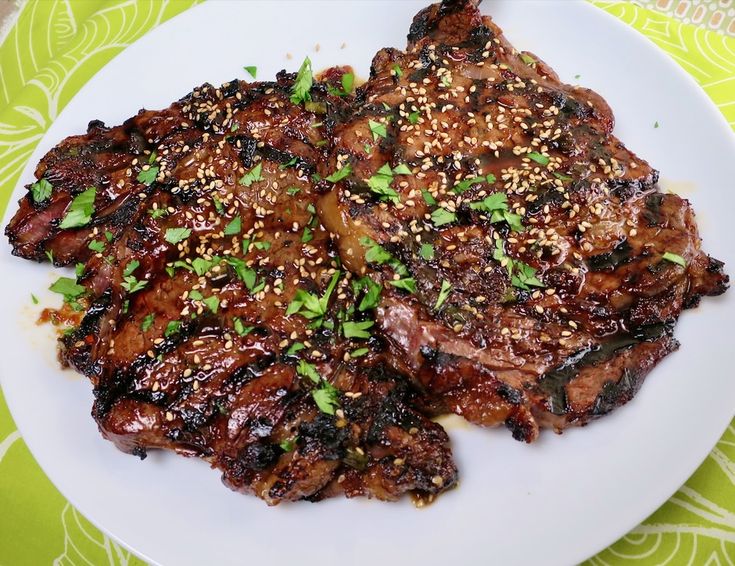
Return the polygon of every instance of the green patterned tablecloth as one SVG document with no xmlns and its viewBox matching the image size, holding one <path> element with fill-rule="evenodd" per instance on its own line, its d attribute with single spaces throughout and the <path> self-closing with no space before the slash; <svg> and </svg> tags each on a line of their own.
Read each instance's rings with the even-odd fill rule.
<svg viewBox="0 0 735 566">
<path fill-rule="evenodd" d="M 70 99 L 103 65 L 146 32 L 195 4 L 199 0 L 32 0 L 25 4 L 14 26 L 0 47 L 0 215 L 5 211 L 10 194 L 38 141 Z M 144 564 L 97 530 L 69 504 L 44 475 L 21 439 L 0 391 L 0 566 L 39 565 L 139 565 Z M 638 565 L 669 564 L 735 564 L 735 421 L 691 479 L 664 505 L 628 535 L 593 558 L 587 564 L 634 564 Z M 729 37 L 731 22 L 715 26 L 723 34 L 684 22 L 691 21 L 697 3 L 713 13 L 719 9 L 727 19 L 735 21 L 735 0 L 649 0 L 643 3 L 660 10 L 650 10 L 629 2 L 595 0 L 595 4 L 649 37 L 693 76 L 722 111 L 730 125 L 735 129 L 735 38 Z M 668 8 L 679 20 L 659 11 Z"/>
</svg>

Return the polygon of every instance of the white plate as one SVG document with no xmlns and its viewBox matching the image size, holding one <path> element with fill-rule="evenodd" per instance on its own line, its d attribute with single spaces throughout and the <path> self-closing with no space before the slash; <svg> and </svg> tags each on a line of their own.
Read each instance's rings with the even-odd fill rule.
<svg viewBox="0 0 735 566">
<path fill-rule="evenodd" d="M 735 291 L 716 299 L 706 299 L 698 310 L 685 313 L 675 333 L 684 346 L 658 366 L 633 402 L 591 426 L 556 436 L 548 431 L 532 447 L 515 442 L 505 430 L 487 431 L 460 425 L 450 429 L 462 484 L 430 507 L 416 511 L 408 500 L 395 504 L 340 499 L 267 508 L 260 500 L 232 493 L 220 485 L 219 474 L 197 460 L 156 453 L 143 462 L 123 454 L 101 439 L 89 414 L 92 399 L 89 383 L 73 374 L 60 372 L 54 360 L 51 330 L 34 326 L 29 294 L 46 288 L 52 279 L 51 269 L 11 258 L 5 240 L 0 247 L 1 344 L 0 375 L 8 403 L 30 449 L 55 485 L 92 521 L 145 559 L 164 564 L 242 563 L 397 564 L 569 564 L 583 560 L 620 537 L 659 506 L 693 473 L 731 419 L 735 404 L 731 336 L 723 330 L 732 320 Z M 49 130 L 25 170 L 14 199 L 19 198 L 39 158 L 62 137 L 83 131 L 92 117 L 115 125 L 142 107 L 162 108 L 205 80 L 215 84 L 243 75 L 242 65 L 257 65 L 259 78 L 273 77 L 280 68 L 295 70 L 305 55 L 311 56 L 317 68 L 347 62 L 366 78 L 372 56 L 382 46 L 403 47 L 411 18 L 426 2 L 209 2 L 179 16 L 150 33 L 112 61 L 79 92 Z M 707 250 L 733 267 L 735 260 L 731 215 L 735 207 L 731 170 L 735 154 L 733 137 L 721 116 L 692 80 L 651 43 L 615 19 L 586 4 L 566 2 L 486 2 L 482 10 L 494 16 L 516 47 L 534 51 L 571 83 L 579 73 L 579 82 L 600 92 L 617 112 L 617 134 L 679 187 L 689 187 Z"/>
</svg>

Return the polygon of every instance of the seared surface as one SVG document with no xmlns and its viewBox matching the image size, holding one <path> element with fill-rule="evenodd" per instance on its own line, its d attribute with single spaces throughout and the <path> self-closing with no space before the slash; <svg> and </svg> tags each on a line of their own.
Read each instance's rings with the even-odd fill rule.
<svg viewBox="0 0 735 566">
<path fill-rule="evenodd" d="M 719 263 L 702 252 L 690 204 L 676 195 L 661 193 L 656 184 L 659 174 L 612 135 L 613 112 L 595 92 L 561 83 L 551 69 L 533 55 L 516 52 L 490 18 L 482 18 L 473 1 L 447 1 L 421 11 L 412 24 L 407 52 L 385 49 L 374 58 L 369 81 L 359 90 L 354 108 L 335 129 L 333 151 L 325 173 L 349 166 L 351 173 L 319 203 L 321 219 L 336 236 L 344 264 L 356 273 L 367 273 L 384 283 L 397 279 L 415 283 L 415 293 L 387 285 L 377 316 L 391 347 L 395 366 L 412 375 L 427 391 L 437 412 L 454 411 L 483 426 L 505 422 L 517 438 L 534 440 L 539 426 L 563 427 L 583 423 L 631 399 L 650 367 L 678 346 L 670 334 L 682 309 L 696 304 L 699 296 L 723 293 L 728 283 Z M 685 267 L 664 258 L 666 251 L 684 259 Z M 372 242 L 377 242 L 393 259 L 380 258 Z M 388 184 L 382 176 L 386 164 L 395 170 Z M 411 170 L 399 175 L 395 168 L 403 163 Z"/>
<path fill-rule="evenodd" d="M 408 490 L 427 497 L 453 486 L 456 476 L 445 431 L 409 406 L 413 393 L 405 379 L 382 364 L 379 339 L 347 338 L 343 329 L 347 321 L 370 322 L 371 309 L 357 310 L 349 273 L 341 270 L 328 234 L 316 218 L 316 197 L 310 177 L 322 156 L 321 142 L 327 134 L 325 108 L 345 104 L 318 85 L 311 90 L 319 115 L 289 101 L 292 77 L 283 76 L 278 83 L 230 83 L 217 90 L 207 84 L 161 113 L 144 112 L 118 129 L 93 128 L 85 145 L 93 147 L 98 134 L 123 137 L 133 131 L 146 142 L 137 155 L 127 153 L 130 142 L 120 142 L 119 161 L 134 169 L 122 178 L 135 177 L 142 165 L 159 169 L 118 234 L 100 239 L 106 249 L 93 254 L 85 245 L 74 251 L 66 246 L 68 261 L 80 261 L 92 254 L 79 278 L 86 286 L 91 306 L 79 327 L 63 339 L 62 358 L 92 379 L 96 398 L 93 413 L 104 436 L 123 450 L 142 456 L 148 448 L 169 448 L 185 454 L 201 456 L 223 471 L 225 482 L 234 489 L 253 493 L 272 505 L 283 500 L 317 499 L 340 492 L 395 500 Z M 288 310 L 299 289 L 323 300 L 323 312 L 316 320 Z M 61 231 L 58 236 L 40 239 L 42 248 L 51 249 L 71 231 Z M 100 232 L 118 225 L 102 215 L 93 219 Z M 99 185 L 115 184 L 102 169 Z M 65 141 L 45 162 L 77 141 Z"/>
<path fill-rule="evenodd" d="M 207 459 L 233 489 L 255 494 L 272 505 L 284 500 L 319 499 L 340 493 L 394 500 L 407 491 L 429 499 L 457 482 L 446 433 L 427 416 L 452 411 L 481 426 L 506 425 L 517 440 L 534 441 L 541 428 L 584 424 L 631 399 L 654 364 L 678 347 L 672 331 L 681 311 L 728 287 L 722 264 L 703 253 L 690 203 L 657 188 L 658 173 L 612 135 L 613 113 L 597 93 L 565 84 L 535 55 L 516 52 L 489 18 L 482 18 L 473 0 L 446 0 L 419 13 L 412 24 L 407 51 L 387 49 L 375 55 L 369 80 L 353 98 L 338 92 L 343 71 L 331 70 L 303 96 L 293 96 L 299 78 L 281 73 L 276 83 L 205 85 L 161 112 L 143 111 L 115 129 L 93 121 L 86 135 L 68 138 L 46 155 L 6 232 L 18 256 L 63 265 L 77 263 L 79 289 L 67 286 L 70 305 L 87 310 L 81 323 L 62 338 L 61 359 L 91 378 L 96 396 L 93 413 L 104 436 L 125 451 L 144 457 L 148 448 L 165 448 Z"/>
</svg>

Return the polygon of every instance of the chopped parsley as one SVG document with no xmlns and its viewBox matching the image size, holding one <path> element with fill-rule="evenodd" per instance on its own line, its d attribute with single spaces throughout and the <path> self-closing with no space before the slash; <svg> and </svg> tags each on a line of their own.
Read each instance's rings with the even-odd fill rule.
<svg viewBox="0 0 735 566">
<path fill-rule="evenodd" d="M 447 299 L 451 293 L 452 289 L 451 284 L 447 280 L 443 280 L 441 286 L 440 290 L 434 309 L 436 311 L 438 311 Z"/>
<path fill-rule="evenodd" d="M 80 279 L 84 272 L 85 268 L 85 264 L 80 262 L 75 265 L 75 275 L 78 281 Z"/>
<path fill-rule="evenodd" d="M 159 171 L 159 166 L 154 166 L 147 169 L 141 170 L 137 176 L 137 180 L 145 185 L 150 186 L 156 179 L 158 175 Z"/>
<path fill-rule="evenodd" d="M 343 333 L 346 338 L 353 338 L 368 339 L 372 335 L 366 330 L 374 326 L 374 321 L 367 320 L 369 321 L 355 322 L 344 322 L 342 326 Z"/>
<path fill-rule="evenodd" d="M 393 170 L 394 175 L 411 175 L 413 174 L 410 168 L 404 163 L 397 165 Z"/>
<path fill-rule="evenodd" d="M 659 128 L 659 123 L 657 120 L 654 124 L 654 128 Z"/>
<path fill-rule="evenodd" d="M 224 230 L 224 235 L 228 236 L 233 235 L 238 235 L 241 231 L 241 216 L 238 215 L 231 221 L 227 224 Z"/>
<path fill-rule="evenodd" d="M 413 125 L 417 124 L 419 120 L 420 112 L 416 111 L 411 113 L 408 116 L 408 121 Z"/>
<path fill-rule="evenodd" d="M 397 280 L 391 280 L 387 283 L 397 288 L 405 290 L 411 293 L 416 293 L 416 283 L 414 278 L 404 278 Z"/>
<path fill-rule="evenodd" d="M 164 217 L 168 215 L 168 211 L 165 209 L 156 208 L 154 209 L 150 209 L 147 211 L 150 216 L 154 219 L 158 219 Z"/>
<path fill-rule="evenodd" d="M 327 311 L 330 297 L 341 275 L 339 271 L 333 275 L 327 288 L 321 298 L 301 289 L 297 290 L 294 298 L 289 305 L 286 312 L 287 315 L 295 314 L 299 314 L 312 321 L 318 326 L 320 326 Z"/>
<path fill-rule="evenodd" d="M 167 338 L 175 334 L 179 333 L 182 325 L 181 321 L 177 320 L 173 320 L 168 323 L 164 332 L 164 336 Z"/>
<path fill-rule="evenodd" d="M 239 317 L 234 317 L 233 322 L 235 332 L 240 336 L 245 336 L 249 334 L 254 328 L 254 326 L 246 326 L 243 322 Z"/>
<path fill-rule="evenodd" d="M 397 77 L 400 78 L 403 74 L 403 72 L 401 68 L 398 64 L 394 64 L 392 67 L 393 74 Z"/>
<path fill-rule="evenodd" d="M 168 228 L 165 233 L 164 237 L 166 241 L 172 244 L 177 244 L 186 239 L 191 235 L 191 229 L 187 228 Z"/>
<path fill-rule="evenodd" d="M 305 349 L 306 346 L 301 342 L 294 342 L 289 348 L 286 353 L 288 355 L 293 355 L 304 349 Z"/>
<path fill-rule="evenodd" d="M 254 79 L 258 78 L 257 77 L 257 66 L 244 66 L 243 69 Z"/>
<path fill-rule="evenodd" d="M 492 223 L 506 221 L 512 230 L 519 232 L 524 230 L 521 220 L 521 216 L 510 212 L 507 201 L 507 195 L 504 193 L 493 193 L 481 201 L 470 203 L 470 208 L 491 214 L 490 220 Z"/>
<path fill-rule="evenodd" d="M 189 298 L 196 301 L 200 301 L 203 300 L 203 295 L 198 290 L 194 289 L 189 292 L 188 297 Z"/>
<path fill-rule="evenodd" d="M 40 304 L 38 298 L 34 295 L 36 294 L 31 294 L 31 298 L 34 305 Z"/>
<path fill-rule="evenodd" d="M 297 74 L 297 76 L 291 90 L 291 95 L 290 99 L 293 104 L 298 104 L 312 100 L 310 92 L 313 84 L 312 64 L 310 58 L 306 56 Z"/>
<path fill-rule="evenodd" d="M 537 152 L 531 152 L 527 154 L 527 157 L 539 164 L 544 166 L 548 164 L 550 160 L 548 157 Z"/>
<path fill-rule="evenodd" d="M 143 289 L 147 285 L 148 281 L 144 280 L 138 280 L 132 273 L 139 267 L 140 263 L 138 260 L 131 260 L 126 266 L 123 272 L 124 282 L 120 285 L 131 294 Z"/>
<path fill-rule="evenodd" d="M 456 214 L 447 210 L 443 208 L 438 208 L 431 213 L 431 219 L 435 226 L 439 227 L 456 221 Z"/>
<path fill-rule="evenodd" d="M 535 276 L 536 270 L 524 262 L 512 259 L 505 254 L 503 241 L 500 239 L 495 240 L 495 249 L 492 257 L 497 261 L 501 262 L 505 261 L 505 267 L 511 279 L 511 284 L 515 287 L 525 290 L 530 290 L 530 286 L 539 287 L 546 286 Z"/>
<path fill-rule="evenodd" d="M 553 174 L 555 178 L 556 178 L 564 182 L 572 181 L 572 177 L 567 176 L 557 172 L 554 172 Z"/>
<path fill-rule="evenodd" d="M 247 266 L 243 260 L 233 257 L 229 257 L 224 260 L 233 268 L 238 278 L 245 284 L 248 291 L 253 292 L 256 287 L 257 274 L 255 270 Z"/>
<path fill-rule="evenodd" d="M 428 190 L 424 189 L 421 190 L 423 198 L 427 205 L 432 206 L 436 206 L 437 202 L 433 196 Z"/>
<path fill-rule="evenodd" d="M 343 167 L 326 178 L 326 182 L 327 181 L 334 183 L 338 182 L 348 177 L 351 173 L 352 169 L 350 164 L 345 164 Z"/>
<path fill-rule="evenodd" d="M 105 242 L 98 240 L 93 240 L 88 244 L 88 248 L 93 251 L 100 253 L 104 250 L 105 246 Z"/>
<path fill-rule="evenodd" d="M 239 184 L 243 186 L 250 187 L 254 182 L 263 181 L 262 172 L 262 163 L 263 162 L 259 163 L 248 172 L 239 179 Z"/>
<path fill-rule="evenodd" d="M 298 187 L 291 187 L 287 189 L 286 192 L 289 196 L 294 196 L 299 193 L 301 189 Z"/>
<path fill-rule="evenodd" d="M 294 450 L 296 446 L 296 439 L 294 438 L 283 439 L 279 444 L 279 447 L 285 452 L 290 452 Z"/>
<path fill-rule="evenodd" d="M 385 124 L 374 121 L 371 118 L 368 122 L 369 128 L 373 136 L 373 140 L 375 141 L 379 138 L 387 138 L 387 128 Z"/>
<path fill-rule="evenodd" d="M 513 274 L 511 278 L 511 284 L 516 287 L 525 290 L 530 290 L 530 286 L 539 287 L 544 287 L 544 285 L 535 275 L 537 270 L 525 263 L 520 261 L 513 261 Z"/>
<path fill-rule="evenodd" d="M 683 267 L 686 267 L 686 260 L 681 256 L 677 254 L 667 251 L 662 256 L 664 260 L 674 263 Z"/>
<path fill-rule="evenodd" d="M 204 276 L 212 267 L 215 261 L 210 261 L 205 259 L 201 257 L 197 257 L 192 260 L 191 265 L 195 273 L 199 276 Z"/>
<path fill-rule="evenodd" d="M 323 380 L 320 387 L 312 390 L 312 396 L 319 409 L 323 412 L 330 415 L 334 415 L 335 411 L 338 406 L 338 399 L 339 391 L 333 385 Z"/>
<path fill-rule="evenodd" d="M 304 377 L 308 377 L 311 381 L 317 384 L 321 381 L 321 377 L 318 372 L 315 365 L 301 359 L 297 365 L 296 370 L 298 374 Z"/>
<path fill-rule="evenodd" d="M 479 177 L 475 177 L 463 180 L 456 184 L 452 190 L 456 194 L 461 194 L 465 192 L 470 189 L 474 185 L 480 183 L 486 182 L 490 184 L 494 183 L 497 180 L 493 174 L 488 174 L 487 176 Z"/>
<path fill-rule="evenodd" d="M 537 62 L 534 58 L 529 55 L 525 53 L 521 53 L 520 56 L 521 60 L 527 65 L 533 67 L 535 67 Z"/>
<path fill-rule="evenodd" d="M 353 279 L 352 285 L 355 295 L 359 294 L 363 290 L 365 293 L 358 306 L 358 310 L 362 312 L 376 307 L 379 302 L 382 290 L 382 286 L 374 281 L 369 276 L 365 276 L 359 279 Z"/>
<path fill-rule="evenodd" d="M 393 180 L 393 173 L 388 163 L 386 163 L 371 177 L 367 181 L 368 186 L 373 193 L 379 196 L 381 200 L 387 200 L 395 204 L 400 203 L 400 198 L 397 192 L 393 188 L 389 187 Z"/>
<path fill-rule="evenodd" d="M 155 319 L 155 315 L 153 313 L 149 313 L 143 320 L 141 325 L 141 329 L 144 333 L 145 332 L 149 330 L 153 324 Z"/>
<path fill-rule="evenodd" d="M 356 358 L 361 357 L 365 355 L 370 352 L 369 348 L 363 347 L 365 348 L 359 348 L 349 353 L 352 358 Z"/>
<path fill-rule="evenodd" d="M 284 170 L 294 166 L 298 163 L 299 160 L 298 157 L 293 157 L 288 162 L 280 164 L 279 166 L 279 170 Z"/>
<path fill-rule="evenodd" d="M 54 263 L 53 251 L 51 250 L 46 250 L 45 253 L 46 256 L 51 263 Z"/>
<path fill-rule="evenodd" d="M 104 235 L 107 242 L 113 242 L 111 241 L 115 238 L 114 237 L 113 233 L 109 231 L 105 231 Z"/>
<path fill-rule="evenodd" d="M 336 88 L 332 85 L 328 85 L 327 88 L 328 92 L 333 95 L 343 97 L 347 96 L 353 92 L 354 84 L 354 73 L 344 73 L 341 78 L 341 88 Z"/>
<path fill-rule="evenodd" d="M 213 295 L 204 299 L 203 298 L 203 303 L 207 306 L 212 313 L 217 314 L 220 302 L 219 298 Z"/>
<path fill-rule="evenodd" d="M 425 243 L 421 245 L 419 252 L 420 256 L 425 260 L 433 260 L 435 256 L 434 245 Z"/>
<path fill-rule="evenodd" d="M 305 226 L 301 238 L 301 243 L 306 243 L 310 242 L 313 238 L 313 233 L 311 229 L 307 226 Z"/>
<path fill-rule="evenodd" d="M 392 259 L 392 255 L 375 241 L 367 237 L 363 237 L 360 241 L 362 245 L 367 247 L 365 255 L 365 261 L 369 263 L 382 264 L 388 262 Z"/>
<path fill-rule="evenodd" d="M 40 179 L 40 180 L 32 184 L 30 188 L 33 200 L 37 204 L 42 202 L 48 199 L 51 195 L 53 188 L 51 184 L 45 179 Z"/>
<path fill-rule="evenodd" d="M 95 210 L 94 202 L 96 197 L 96 187 L 89 187 L 74 198 L 65 216 L 60 225 L 60 228 L 64 229 L 80 227 L 89 223 Z"/>
<path fill-rule="evenodd" d="M 65 301 L 70 303 L 85 293 L 86 291 L 85 287 L 77 284 L 75 280 L 67 277 L 61 277 L 49 287 L 49 291 L 63 295 Z"/>
</svg>

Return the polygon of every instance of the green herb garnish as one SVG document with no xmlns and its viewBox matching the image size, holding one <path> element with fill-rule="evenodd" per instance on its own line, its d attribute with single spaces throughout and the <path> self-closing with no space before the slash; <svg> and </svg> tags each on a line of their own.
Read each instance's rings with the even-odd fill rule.
<svg viewBox="0 0 735 566">
<path fill-rule="evenodd" d="M 242 177 L 238 181 L 240 185 L 250 187 L 254 182 L 263 181 L 262 172 L 262 162 L 260 162 Z"/>
<path fill-rule="evenodd" d="M 433 244 L 427 244 L 425 243 L 421 245 L 419 252 L 420 256 L 425 260 L 430 261 L 428 260 L 433 260 L 435 256 L 435 252 Z"/>
<path fill-rule="evenodd" d="M 100 253 L 104 250 L 106 244 L 102 241 L 97 240 L 93 240 L 88 244 L 88 248 L 93 251 Z"/>
<path fill-rule="evenodd" d="M 238 215 L 229 222 L 226 226 L 224 230 L 224 235 L 228 236 L 233 235 L 238 235 L 241 231 L 241 216 Z"/>
<path fill-rule="evenodd" d="M 374 321 L 363 321 L 361 322 L 344 322 L 342 326 L 343 333 L 346 338 L 353 338 L 368 339 L 372 335 L 366 330 L 374 326 Z"/>
<path fill-rule="evenodd" d="M 155 319 L 155 315 L 153 313 L 149 313 L 143 320 L 141 324 L 141 329 L 144 333 L 145 332 L 149 330 L 153 324 Z"/>
<path fill-rule="evenodd" d="M 548 157 L 537 152 L 531 152 L 527 154 L 527 157 L 539 164 L 544 166 L 548 164 L 550 160 Z"/>
<path fill-rule="evenodd" d="M 313 84 L 312 66 L 310 58 L 306 56 L 299 70 L 295 81 L 291 89 L 291 95 L 290 99 L 293 104 L 299 104 L 311 100 L 311 96 L 310 92 Z"/>
<path fill-rule="evenodd" d="M 154 166 L 147 169 L 141 170 L 137 176 L 137 180 L 145 185 L 150 186 L 156 179 L 158 175 L 159 171 L 159 166 Z"/>
<path fill-rule="evenodd" d="M 451 285 L 448 280 L 443 280 L 441 286 L 440 290 L 434 309 L 437 312 L 447 299 L 451 293 L 452 289 Z"/>
<path fill-rule="evenodd" d="M 37 204 L 42 202 L 48 199 L 51 195 L 53 188 L 51 184 L 45 179 L 40 179 L 40 180 L 32 184 L 30 188 L 33 200 Z"/>
<path fill-rule="evenodd" d="M 76 196 L 73 200 L 65 216 L 60 225 L 60 228 L 65 229 L 79 227 L 83 226 L 89 223 L 95 210 L 96 187 L 90 187 Z"/>
<path fill-rule="evenodd" d="M 373 136 L 373 140 L 375 141 L 379 138 L 387 138 L 387 128 L 385 124 L 374 121 L 370 119 L 368 123 L 369 128 Z"/>
<path fill-rule="evenodd" d="M 324 180 L 334 183 L 338 182 L 344 179 L 351 174 L 352 169 L 350 164 L 345 164 L 342 168 L 332 174 Z"/>
<path fill-rule="evenodd" d="M 431 213 L 431 219 L 435 226 L 439 227 L 456 221 L 456 214 L 447 210 L 443 208 L 438 208 Z"/>
<path fill-rule="evenodd" d="M 686 267 L 686 260 L 681 256 L 677 254 L 667 251 L 662 256 L 664 260 L 674 263 L 683 267 Z"/>
<path fill-rule="evenodd" d="M 169 322 L 164 332 L 164 336 L 168 338 L 173 335 L 179 333 L 182 325 L 181 321 L 177 320 Z"/>
<path fill-rule="evenodd" d="M 191 229 L 187 228 L 168 228 L 165 233 L 164 237 L 166 241 L 172 244 L 177 244 L 186 239 L 191 235 Z"/>
</svg>

